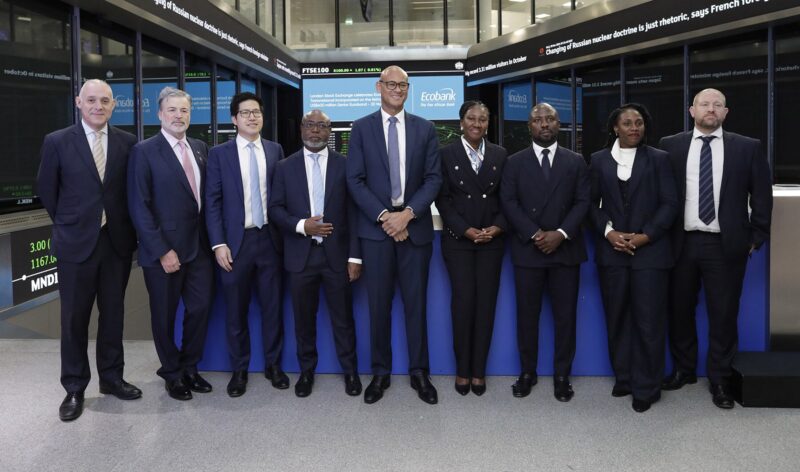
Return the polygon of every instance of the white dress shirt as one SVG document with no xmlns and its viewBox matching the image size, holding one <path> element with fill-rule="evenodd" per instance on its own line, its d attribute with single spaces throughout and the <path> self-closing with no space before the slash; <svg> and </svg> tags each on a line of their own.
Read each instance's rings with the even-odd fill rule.
<svg viewBox="0 0 800 472">
<path fill-rule="evenodd" d="M 689 148 L 686 166 L 686 194 L 684 210 L 684 230 L 689 231 L 701 231 L 719 233 L 720 229 L 718 218 L 715 218 L 708 226 L 699 219 L 699 170 L 700 154 L 703 142 L 699 137 L 706 136 L 695 127 L 693 133 L 691 143 Z M 717 137 L 710 141 L 712 156 L 712 163 L 715 216 L 719 216 L 719 209 L 720 193 L 724 162 L 723 129 L 720 127 L 710 134 Z"/>
<path fill-rule="evenodd" d="M 179 142 L 183 142 L 189 155 L 194 174 L 198 192 L 200 191 L 201 185 L 201 175 L 199 167 L 194 156 L 194 151 L 189 144 L 185 135 L 180 140 L 163 130 L 163 127 L 161 130 L 162 135 L 166 138 L 178 161 L 179 165 L 183 168 L 183 161 L 180 147 L 178 145 Z M 202 200 L 199 195 L 195 195 L 199 210 L 202 206 Z"/>
<path fill-rule="evenodd" d="M 534 142 L 532 142 L 532 146 L 535 155 L 541 167 L 542 161 L 542 149 L 548 149 L 549 153 L 548 158 L 550 163 L 551 169 L 554 164 L 555 155 L 558 145 L 557 141 L 545 148 L 540 146 Z M 569 237 L 563 229 L 559 228 L 557 230 L 563 235 L 565 239 L 569 239 Z M 533 238 L 534 235 L 530 237 Z"/>
<path fill-rule="evenodd" d="M 474 149 L 464 137 L 462 134 L 461 139 L 462 143 L 467 154 L 469 157 L 471 151 L 476 153 L 481 164 L 482 165 L 484 159 L 485 147 L 485 139 L 482 138 L 480 144 L 477 149 Z"/>
<path fill-rule="evenodd" d="M 619 138 L 614 143 L 611 150 L 612 157 L 617 165 L 617 176 L 620 181 L 628 181 L 630 178 L 635 159 L 636 153 L 638 148 L 620 148 L 619 143 Z M 613 222 L 609 221 L 606 226 L 604 236 L 606 236 L 609 232 L 614 230 L 613 226 Z"/>
<path fill-rule="evenodd" d="M 387 153 L 388 155 L 388 143 L 389 119 L 391 116 L 395 116 L 398 120 L 396 127 L 398 139 L 399 157 L 401 192 L 399 199 L 391 201 L 393 206 L 403 206 L 404 200 L 404 194 L 406 185 L 406 144 L 405 121 L 405 114 L 402 110 L 398 115 L 391 115 L 381 108 L 384 137 L 386 146 Z"/>
<path fill-rule="evenodd" d="M 251 205 L 252 197 L 250 187 L 250 150 L 247 146 L 252 143 L 237 133 L 236 142 L 239 163 L 242 179 L 245 218 L 244 227 L 247 229 L 256 227 L 254 226 Z M 266 178 L 267 172 L 267 168 L 265 152 L 260 137 L 253 142 L 258 167 L 260 195 L 257 197 L 261 198 L 265 224 L 268 224 L 267 205 L 267 183 Z"/>
<path fill-rule="evenodd" d="M 311 214 L 313 216 L 323 215 L 324 209 L 316 209 L 314 203 L 313 174 L 314 160 L 311 156 L 312 152 L 304 146 L 303 151 L 305 168 L 306 172 L 307 188 L 309 199 Z M 325 185 L 327 182 L 327 171 L 328 149 L 327 147 L 315 153 L 319 155 L 319 160 L 323 182 Z M 296 232 L 307 237 L 304 227 L 306 219 L 300 219 L 295 228 Z M 363 260 L 356 258 L 349 258 L 347 262 L 361 264 Z"/>
</svg>

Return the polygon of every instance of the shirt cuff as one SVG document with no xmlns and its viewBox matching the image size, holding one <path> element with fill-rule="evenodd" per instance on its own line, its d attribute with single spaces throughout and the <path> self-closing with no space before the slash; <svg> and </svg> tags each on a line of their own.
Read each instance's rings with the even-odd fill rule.
<svg viewBox="0 0 800 472">
<path fill-rule="evenodd" d="M 556 230 L 561 233 L 564 237 L 564 238 L 568 240 L 570 239 L 566 232 L 563 229 L 559 228 Z"/>
<path fill-rule="evenodd" d="M 212 251 L 214 251 L 218 248 L 220 247 L 227 246 L 227 245 L 223 243 L 224 244 L 220 244 L 212 246 Z"/>
<path fill-rule="evenodd" d="M 416 219 L 416 214 L 413 208 L 409 206 L 406 206 L 405 208 L 410 210 L 412 214 L 412 219 Z"/>
<path fill-rule="evenodd" d="M 301 219 L 296 226 L 295 231 L 298 233 L 304 235 L 302 236 L 307 236 L 307 235 L 304 230 L 304 226 L 306 219 Z"/>
<path fill-rule="evenodd" d="M 381 218 L 385 213 L 388 213 L 388 210 L 385 209 L 379 214 L 376 220 L 378 223 L 382 223 Z"/>
<path fill-rule="evenodd" d="M 614 230 L 613 225 L 611 221 L 610 221 L 608 222 L 607 222 L 604 233 L 604 236 L 607 237 L 608 233 Z"/>
<path fill-rule="evenodd" d="M 358 258 L 349 258 L 348 261 L 348 263 L 353 263 L 361 265 L 362 263 L 362 259 Z"/>
</svg>

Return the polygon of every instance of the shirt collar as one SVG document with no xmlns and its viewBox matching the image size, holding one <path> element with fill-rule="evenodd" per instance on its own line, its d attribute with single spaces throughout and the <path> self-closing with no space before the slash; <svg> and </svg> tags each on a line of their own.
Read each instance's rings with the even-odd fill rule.
<svg viewBox="0 0 800 472">
<path fill-rule="evenodd" d="M 715 130 L 711 133 L 707 135 L 703 133 L 695 127 L 693 130 L 693 133 L 692 138 L 695 139 L 699 137 L 706 136 L 714 136 L 717 138 L 721 139 L 723 136 L 723 130 L 721 126 Z"/>
<path fill-rule="evenodd" d="M 190 147 L 186 138 L 186 135 L 180 140 L 176 138 L 172 135 L 168 133 L 162 128 L 161 131 L 162 135 L 166 138 L 171 148 L 175 149 L 175 147 L 179 142 L 183 142 L 186 146 L 190 148 Z"/>
<path fill-rule="evenodd" d="M 314 154 L 318 154 L 320 157 L 327 158 L 328 156 L 328 148 L 326 145 L 326 147 L 319 151 Z M 304 146 L 303 148 L 304 156 L 305 156 L 310 158 L 310 156 L 313 152 Z"/>
<path fill-rule="evenodd" d="M 477 150 L 476 150 L 480 156 L 483 156 L 485 152 L 485 138 L 482 138 L 479 146 Z M 469 142 L 465 139 L 463 135 L 461 137 L 462 144 L 466 147 L 464 148 L 469 152 L 470 148 L 474 150 Z"/>
<path fill-rule="evenodd" d="M 540 156 L 543 149 L 547 149 L 550 151 L 549 158 L 552 159 L 555 154 L 558 145 L 557 141 L 551 145 L 545 148 L 540 146 L 534 142 L 532 142 L 532 146 L 535 154 L 537 157 Z"/>
<path fill-rule="evenodd" d="M 236 142 L 237 148 L 241 149 L 245 149 L 252 142 L 256 149 L 261 149 L 262 145 L 260 137 L 254 141 L 250 141 L 238 134 L 237 133 Z"/>
<path fill-rule="evenodd" d="M 382 108 L 380 110 L 382 117 L 382 123 L 386 123 L 391 116 L 395 116 L 398 120 L 399 124 L 404 125 L 404 121 L 405 115 L 404 110 L 403 110 L 395 115 L 392 115 L 387 112 Z"/>
<path fill-rule="evenodd" d="M 81 123 L 85 132 L 86 135 L 93 135 L 96 131 L 90 127 L 83 119 L 81 119 Z M 105 134 L 108 135 L 108 125 L 106 124 L 100 131 Z"/>
</svg>

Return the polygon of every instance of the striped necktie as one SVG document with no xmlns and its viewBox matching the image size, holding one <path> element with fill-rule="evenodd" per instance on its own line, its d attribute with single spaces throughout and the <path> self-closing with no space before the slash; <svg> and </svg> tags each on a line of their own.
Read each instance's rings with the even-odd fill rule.
<svg viewBox="0 0 800 472">
<path fill-rule="evenodd" d="M 701 221 L 708 226 L 715 218 L 715 208 L 713 182 L 713 168 L 712 151 L 709 143 L 717 136 L 703 136 L 699 137 L 703 142 L 700 154 L 699 169 L 699 192 L 698 215 Z"/>
<path fill-rule="evenodd" d="M 104 133 L 102 130 L 94 132 L 94 140 L 92 150 L 93 157 L 99 176 L 101 182 L 104 181 L 107 160 L 105 152 L 102 145 L 102 137 Z M 101 228 L 105 225 L 107 220 L 104 208 L 101 215 Z"/>
</svg>

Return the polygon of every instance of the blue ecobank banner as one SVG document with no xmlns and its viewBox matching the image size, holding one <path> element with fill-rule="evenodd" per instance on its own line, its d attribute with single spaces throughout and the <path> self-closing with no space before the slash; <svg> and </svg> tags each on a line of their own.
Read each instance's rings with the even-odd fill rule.
<svg viewBox="0 0 800 472">
<path fill-rule="evenodd" d="M 356 77 L 352 78 L 332 78 L 304 79 L 302 83 L 303 93 L 303 110 L 319 109 L 323 111 L 334 121 L 352 121 L 376 111 L 380 108 L 380 95 L 374 87 L 378 77 Z M 405 108 L 409 112 L 431 120 L 458 120 L 458 111 L 464 100 L 463 76 L 412 76 L 409 80 L 410 86 Z"/>
<path fill-rule="evenodd" d="M 110 122 L 113 125 L 135 125 L 133 83 L 111 83 L 112 90 L 117 103 Z M 191 124 L 211 124 L 210 105 L 211 101 L 210 90 L 210 83 L 206 81 L 186 82 L 186 91 L 192 98 L 192 105 Z M 142 113 L 144 125 L 159 125 L 158 113 L 158 95 L 165 86 L 177 87 L 176 82 L 157 82 L 155 83 L 143 83 L 142 88 Z M 235 81 L 217 81 L 217 114 L 218 122 L 225 123 L 230 122 L 230 104 L 235 91 Z"/>
<path fill-rule="evenodd" d="M 536 102 L 539 103 L 545 102 L 553 106 L 559 114 L 559 119 L 563 127 L 572 123 L 571 87 L 567 84 L 559 84 L 543 82 L 536 82 Z M 576 91 L 577 95 L 576 99 L 577 115 L 576 124 L 582 124 L 582 89 L 578 88 Z"/>
<path fill-rule="evenodd" d="M 522 82 L 505 84 L 503 87 L 503 102 L 504 120 L 513 121 L 528 121 L 529 113 L 533 103 L 531 84 L 529 80 Z"/>
</svg>

